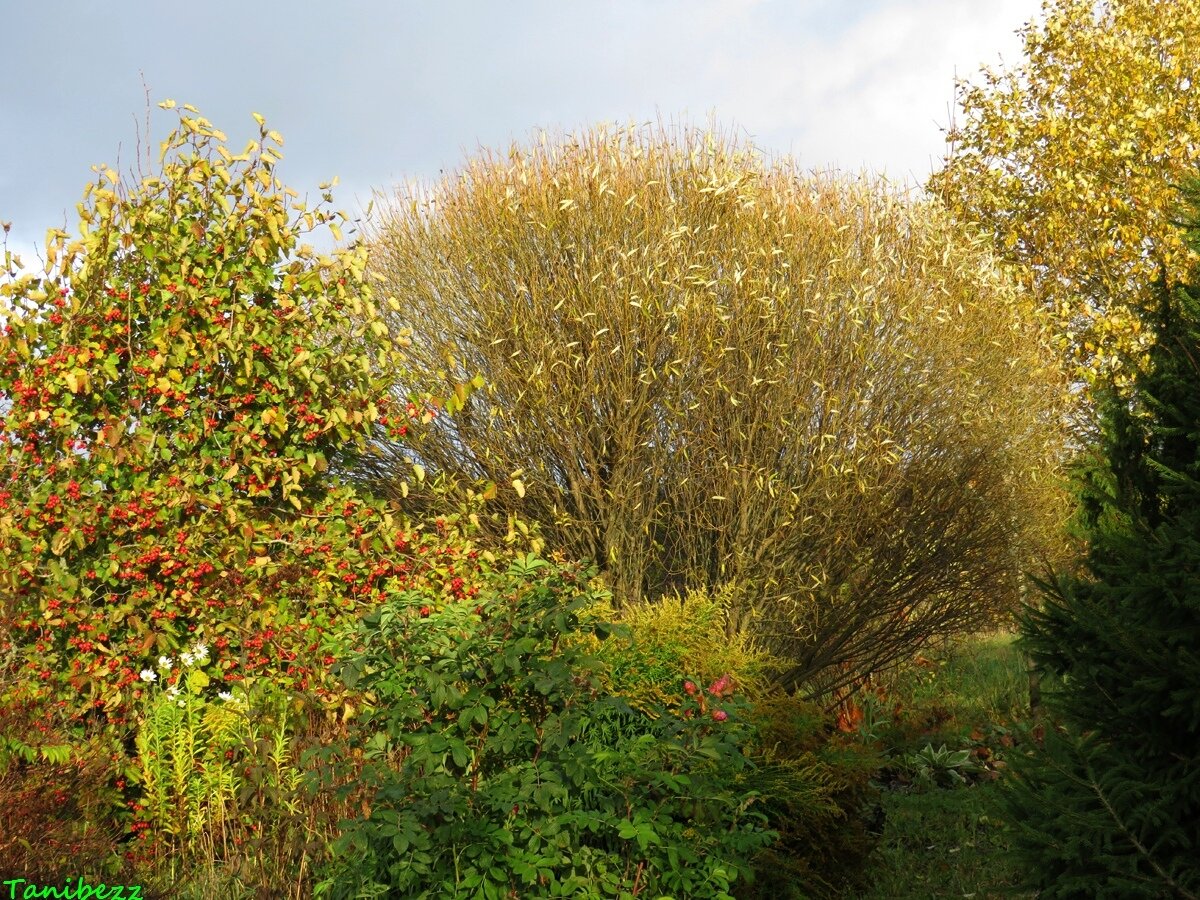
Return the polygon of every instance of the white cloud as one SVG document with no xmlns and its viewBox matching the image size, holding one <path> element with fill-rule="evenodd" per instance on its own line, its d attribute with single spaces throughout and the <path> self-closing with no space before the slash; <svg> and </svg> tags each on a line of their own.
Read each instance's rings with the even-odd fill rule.
<svg viewBox="0 0 1200 900">
<path fill-rule="evenodd" d="M 742 3 L 724 19 L 705 17 L 712 48 L 702 80 L 712 88 L 713 104 L 721 116 L 730 115 L 764 147 L 792 153 L 805 165 L 856 170 L 864 167 L 922 183 L 944 151 L 941 129 L 950 122 L 955 77 L 972 77 L 982 65 L 1018 59 L 1022 48 L 1016 30 L 1038 14 L 1040 0 L 1003 0 L 985 5 L 954 0 L 893 0 L 852 19 L 847 27 L 836 27 L 847 18 L 847 4 L 827 4 L 804 32 L 771 29 L 771 3 Z M 747 28 L 753 52 L 733 52 L 730 31 Z"/>
</svg>

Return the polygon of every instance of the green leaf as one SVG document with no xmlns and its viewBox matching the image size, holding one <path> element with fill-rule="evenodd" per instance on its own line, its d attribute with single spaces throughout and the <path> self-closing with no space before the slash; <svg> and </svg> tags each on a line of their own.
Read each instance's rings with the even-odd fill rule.
<svg viewBox="0 0 1200 900">
<path fill-rule="evenodd" d="M 201 670 L 197 669 L 193 669 L 187 674 L 186 684 L 190 692 L 194 694 L 200 694 L 211 682 L 210 677 Z"/>
</svg>

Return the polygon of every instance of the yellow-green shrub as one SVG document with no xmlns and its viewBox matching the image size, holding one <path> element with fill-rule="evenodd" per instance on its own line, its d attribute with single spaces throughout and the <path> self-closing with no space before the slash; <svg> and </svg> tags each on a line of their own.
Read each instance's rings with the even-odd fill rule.
<svg viewBox="0 0 1200 900">
<path fill-rule="evenodd" d="M 617 612 L 608 600 L 592 608 L 591 613 L 601 619 L 620 623 L 627 630 L 601 643 L 589 637 L 597 656 L 607 664 L 600 676 L 603 687 L 611 694 L 626 697 L 634 707 L 648 712 L 658 703 L 678 703 L 684 695 L 684 681 L 691 678 L 701 688 L 727 674 L 734 679 L 738 692 L 753 699 L 763 694 L 778 663 L 744 632 L 729 633 L 729 609 L 737 588 L 731 585 L 711 594 L 697 589 L 657 602 L 643 601 L 627 603 Z"/>
</svg>

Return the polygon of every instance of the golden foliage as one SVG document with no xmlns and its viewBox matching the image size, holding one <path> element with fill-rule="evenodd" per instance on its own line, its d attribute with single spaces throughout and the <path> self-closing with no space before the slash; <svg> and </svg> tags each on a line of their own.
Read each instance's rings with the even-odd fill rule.
<svg viewBox="0 0 1200 900">
<path fill-rule="evenodd" d="M 1061 513 L 1053 478 L 1064 383 L 1027 298 L 1000 270 L 984 238 L 965 234 L 937 204 L 902 196 L 883 182 L 810 175 L 716 133 L 602 129 L 480 156 L 435 186 L 400 192 L 369 235 L 369 269 L 388 303 L 391 334 L 406 339 L 411 378 L 396 380 L 396 394 L 446 394 L 446 383 L 487 382 L 415 442 L 362 460 L 367 475 L 386 488 L 414 452 L 431 471 L 491 482 L 492 505 L 538 526 L 547 546 L 599 562 L 618 604 L 737 582 L 742 589 L 733 621 L 797 664 L 791 682 L 833 666 L 874 667 L 932 634 L 966 628 L 1014 598 L 1015 572 Z"/>
<path fill-rule="evenodd" d="M 728 587 L 711 594 L 698 590 L 656 602 L 639 601 L 625 604 L 619 611 L 604 603 L 588 611 L 602 621 L 615 621 L 628 628 L 628 636 L 615 635 L 600 643 L 592 634 L 584 638 L 606 665 L 600 676 L 606 692 L 626 697 L 634 707 L 649 712 L 656 703 L 679 703 L 684 694 L 684 679 L 691 679 L 701 690 L 727 673 L 732 677 L 739 693 L 753 699 L 765 694 L 773 671 L 781 666 L 764 651 L 756 647 L 748 634 L 728 632 L 728 617 L 734 588 Z"/>
<path fill-rule="evenodd" d="M 1021 264 L 1031 285 L 1056 322 L 1060 346 L 1083 379 L 1112 374 L 1123 380 L 1130 357 L 1140 357 L 1149 343 L 1135 312 L 1160 274 L 1175 282 L 1193 263 L 1179 231 L 1172 223 L 1179 201 L 1177 186 L 1200 162 L 1200 0 L 1046 0 L 1042 21 L 1023 28 L 1025 60 L 1008 70 L 983 70 L 981 83 L 960 83 L 957 94 L 962 120 L 950 128 L 948 158 L 928 186 L 962 219 L 983 226 L 1004 256 Z"/>
</svg>

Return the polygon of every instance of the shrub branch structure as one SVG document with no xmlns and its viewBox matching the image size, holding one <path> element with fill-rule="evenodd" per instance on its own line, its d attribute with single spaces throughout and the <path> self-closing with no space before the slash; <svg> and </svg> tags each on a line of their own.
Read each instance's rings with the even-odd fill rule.
<svg viewBox="0 0 1200 900">
<path fill-rule="evenodd" d="M 1024 561 L 1043 550 L 1061 515 L 1055 464 L 1063 381 L 1031 308 L 978 238 L 951 223 L 936 205 L 905 197 L 883 182 L 803 173 L 718 133 L 631 127 L 603 129 L 482 154 L 436 185 L 400 190 L 367 234 L 368 260 L 392 340 L 404 341 L 413 364 L 394 384 L 395 395 L 445 394 L 447 383 L 487 383 L 413 442 L 383 442 L 358 465 L 357 475 L 387 492 L 406 490 L 411 463 L 459 479 L 492 482 L 500 509 L 539 526 L 548 545 L 599 563 L 618 603 L 738 586 L 729 628 L 747 630 L 789 663 L 779 677 L 790 688 L 820 677 L 827 688 L 889 664 L 933 635 L 968 629 L 1012 606 Z"/>
</svg>

